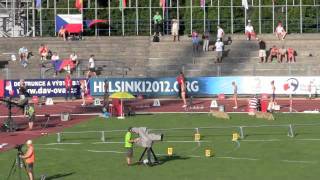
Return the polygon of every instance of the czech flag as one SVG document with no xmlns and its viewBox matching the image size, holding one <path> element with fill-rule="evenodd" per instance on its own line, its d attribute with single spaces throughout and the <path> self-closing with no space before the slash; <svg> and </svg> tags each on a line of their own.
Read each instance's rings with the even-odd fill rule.
<svg viewBox="0 0 320 180">
<path fill-rule="evenodd" d="M 57 60 L 53 62 L 54 64 L 53 63 L 55 71 L 67 70 L 71 70 L 75 68 L 75 64 L 73 63 L 71 59 L 67 59 L 63 60 Z"/>
<path fill-rule="evenodd" d="M 75 6 L 81 13 L 83 9 L 83 0 L 76 0 L 75 2 Z"/>
<path fill-rule="evenodd" d="M 70 33 L 78 33 L 82 32 L 83 28 L 83 23 L 82 14 L 61 14 L 56 16 L 56 33 L 57 31 L 58 33 L 62 26 Z"/>
</svg>

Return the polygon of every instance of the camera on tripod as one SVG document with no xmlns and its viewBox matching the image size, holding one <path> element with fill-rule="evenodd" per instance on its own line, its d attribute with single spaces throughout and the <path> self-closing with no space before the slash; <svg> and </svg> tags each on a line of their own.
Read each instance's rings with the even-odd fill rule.
<svg viewBox="0 0 320 180">
<path fill-rule="evenodd" d="M 19 144 L 15 146 L 15 150 L 16 148 L 19 154 L 23 154 L 22 150 L 23 146 L 23 144 Z"/>
<path fill-rule="evenodd" d="M 134 127 L 130 130 L 134 133 L 135 133 L 139 135 L 139 137 L 135 143 L 139 146 L 144 147 L 145 149 L 142 154 L 139 160 L 140 163 L 146 161 L 148 165 L 152 165 L 159 164 L 159 162 L 152 148 L 154 142 L 159 141 L 163 141 L 163 139 L 164 135 L 162 134 L 149 133 L 149 130 L 145 127 Z M 142 160 L 146 152 L 147 154 L 147 158 L 146 160 Z"/>
</svg>

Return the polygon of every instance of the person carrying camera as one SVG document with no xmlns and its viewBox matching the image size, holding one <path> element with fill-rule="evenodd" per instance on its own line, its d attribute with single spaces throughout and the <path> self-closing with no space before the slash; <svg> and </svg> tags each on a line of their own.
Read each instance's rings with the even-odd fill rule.
<svg viewBox="0 0 320 180">
<path fill-rule="evenodd" d="M 33 168 L 35 160 L 35 157 L 34 148 L 32 144 L 32 142 L 33 141 L 29 140 L 26 142 L 27 148 L 28 148 L 26 153 L 24 155 L 20 155 L 20 158 L 23 158 L 25 160 L 26 164 L 26 169 L 28 174 L 29 180 L 34 180 Z"/>
</svg>

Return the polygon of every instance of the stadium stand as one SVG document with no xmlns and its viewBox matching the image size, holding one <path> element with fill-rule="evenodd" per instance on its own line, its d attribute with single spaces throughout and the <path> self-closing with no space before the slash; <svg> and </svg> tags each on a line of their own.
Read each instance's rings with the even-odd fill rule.
<svg viewBox="0 0 320 180">
<path fill-rule="evenodd" d="M 280 41 L 272 34 L 257 35 L 266 41 L 267 51 L 273 44 L 280 48 L 283 44 L 286 48 L 290 47 L 296 50 L 296 63 L 282 63 L 280 64 L 275 61 L 272 63 L 259 63 L 258 52 L 258 42 L 254 40 L 250 41 L 245 40 L 245 35 L 235 34 L 233 35 L 228 35 L 232 40 L 231 44 L 225 46 L 223 63 L 219 64 L 215 64 L 215 52 L 211 49 L 207 52 L 202 52 L 197 56 L 193 56 L 191 39 L 186 36 L 182 36 L 179 43 L 172 42 L 171 36 L 165 36 L 161 37 L 161 42 L 152 42 L 152 38 L 145 36 L 111 37 L 87 37 L 82 41 L 65 41 L 55 38 L 19 38 L 9 41 L 5 38 L 0 39 L 0 56 L 1 64 L 7 64 L 1 72 L 3 77 L 11 78 L 21 78 L 19 77 L 31 78 L 42 77 L 51 78 L 54 72 L 50 65 L 43 69 L 42 74 L 40 68 L 40 58 L 37 52 L 40 44 L 46 43 L 52 52 L 58 52 L 61 59 L 67 59 L 74 50 L 78 55 L 80 64 L 75 73 L 80 77 L 84 77 L 87 69 L 87 64 L 90 54 L 94 54 L 96 58 L 96 66 L 98 71 L 98 75 L 113 76 L 140 77 L 171 76 L 175 76 L 179 71 L 183 70 L 187 76 L 218 76 L 241 75 L 314 75 L 319 74 L 319 65 L 317 61 L 319 57 L 320 37 L 316 34 L 289 34 L 285 41 Z M 29 64 L 27 68 L 22 67 L 19 63 L 10 61 L 11 54 L 15 54 L 17 57 L 18 49 L 23 46 L 27 47 L 34 54 L 29 61 Z M 210 42 L 210 47 L 212 47 L 213 42 Z M 60 76 L 64 76 L 63 72 Z"/>
</svg>

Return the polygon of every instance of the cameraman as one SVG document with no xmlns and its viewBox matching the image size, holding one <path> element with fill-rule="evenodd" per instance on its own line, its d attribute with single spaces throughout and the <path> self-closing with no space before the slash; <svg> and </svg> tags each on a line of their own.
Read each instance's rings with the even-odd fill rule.
<svg viewBox="0 0 320 180">
<path fill-rule="evenodd" d="M 125 136 L 125 147 L 127 151 L 126 157 L 127 161 L 127 165 L 129 166 L 132 165 L 133 149 L 133 143 L 135 143 L 135 141 L 132 137 L 132 134 L 133 132 L 131 127 L 129 127 L 127 132 Z"/>
<path fill-rule="evenodd" d="M 35 158 L 34 148 L 32 144 L 32 142 L 33 141 L 29 140 L 26 142 L 27 148 L 28 148 L 26 153 L 24 155 L 20 155 L 20 159 L 21 158 L 25 159 L 26 164 L 26 168 L 29 178 L 29 180 L 34 180 L 33 169 Z"/>
</svg>

